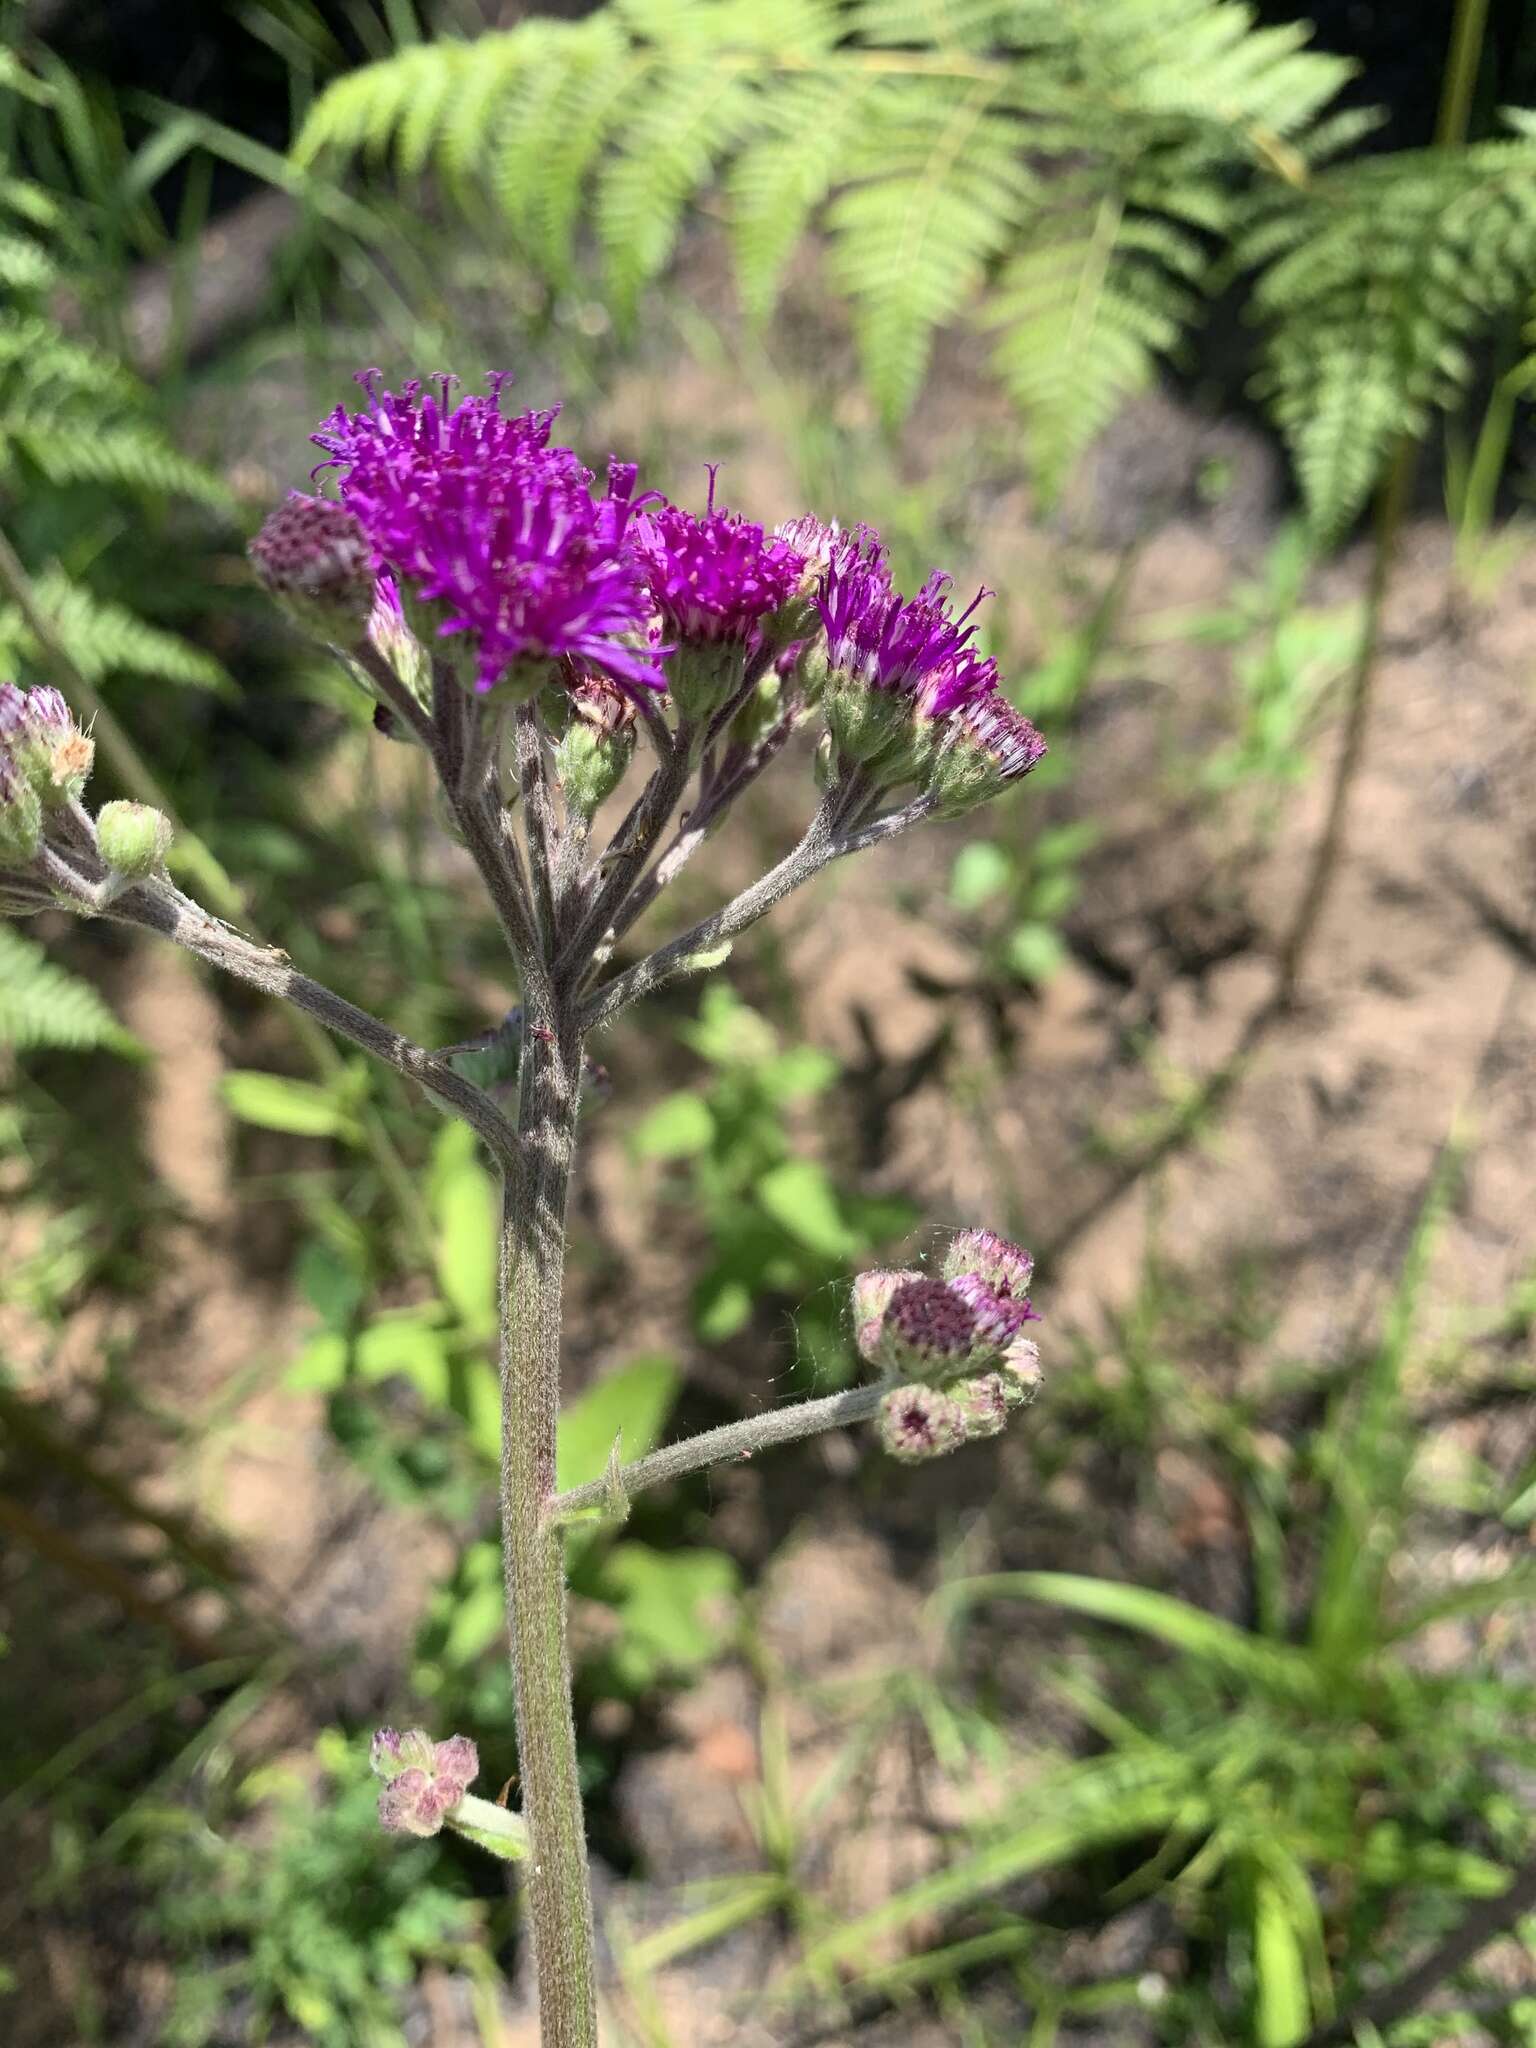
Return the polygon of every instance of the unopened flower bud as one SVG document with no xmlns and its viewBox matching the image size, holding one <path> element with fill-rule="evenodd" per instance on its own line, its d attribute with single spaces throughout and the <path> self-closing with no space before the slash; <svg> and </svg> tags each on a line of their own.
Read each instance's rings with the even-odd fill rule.
<svg viewBox="0 0 1536 2048">
<path fill-rule="evenodd" d="M 382 1728 L 373 1736 L 369 1759 L 376 1774 L 386 1780 L 378 1801 L 379 1819 L 387 1830 L 429 1836 L 438 1833 L 447 1814 L 460 1803 L 479 1770 L 477 1749 L 470 1739 L 459 1735 L 437 1743 L 421 1729 L 404 1733 Z"/>
<path fill-rule="evenodd" d="M 995 797 L 1006 786 L 1028 774 L 1048 750 L 1037 729 L 998 692 L 994 690 L 940 721 L 944 741 L 932 754 L 927 776 L 927 792 L 935 801 L 938 815 L 951 818 Z"/>
<path fill-rule="evenodd" d="M 1043 1377 L 1041 1368 L 1039 1346 L 1031 1339 L 1020 1337 L 1007 1347 L 1003 1355 L 1001 1370 L 1010 1406 L 1024 1406 L 1032 1402 L 1039 1392 Z"/>
<path fill-rule="evenodd" d="M 889 1455 L 903 1463 L 922 1462 L 957 1449 L 966 1439 L 966 1422 L 961 1408 L 948 1394 L 920 1383 L 896 1387 L 883 1398 L 878 1413 L 877 1428 L 881 1443 Z"/>
<path fill-rule="evenodd" d="M 339 502 L 295 492 L 269 515 L 248 550 L 256 573 L 266 588 L 300 625 L 330 640 L 354 642 L 367 626 L 376 595 L 373 550 L 357 517 Z"/>
<path fill-rule="evenodd" d="M 1017 1339 L 1026 1323 L 1038 1319 L 1027 1296 L 1016 1297 L 994 1291 L 976 1272 L 962 1274 L 949 1283 L 950 1289 L 971 1314 L 973 1326 L 973 1357 L 977 1363 L 1001 1357 L 1009 1345 Z"/>
<path fill-rule="evenodd" d="M 879 1340 L 884 1315 L 898 1289 L 908 1282 L 921 1280 L 924 1276 L 915 1270 L 871 1269 L 857 1275 L 852 1284 L 852 1304 L 856 1344 L 862 1356 L 873 1364 L 879 1362 Z"/>
<path fill-rule="evenodd" d="M 996 1294 L 1012 1297 L 1027 1296 L 1035 1262 L 1029 1253 L 992 1231 L 983 1229 L 967 1229 L 957 1233 L 947 1251 L 943 1268 L 944 1278 L 952 1281 L 963 1275 L 974 1275 Z"/>
<path fill-rule="evenodd" d="M 894 1290 L 883 1315 L 875 1351 L 876 1362 L 895 1374 L 939 1380 L 954 1376 L 971 1358 L 976 1335 L 973 1314 L 955 1292 L 941 1280 L 921 1276 L 906 1280 Z"/>
<path fill-rule="evenodd" d="M 628 698 L 617 688 L 598 676 L 583 676 L 567 691 L 571 722 L 555 749 L 556 774 L 569 805 L 588 820 L 623 779 L 633 756 L 636 738 L 636 714 Z"/>
<path fill-rule="evenodd" d="M 161 869 L 174 839 L 174 829 L 169 819 L 157 809 L 135 801 L 114 801 L 103 806 L 96 820 L 99 848 L 108 867 L 131 880 L 142 880 Z"/>
<path fill-rule="evenodd" d="M 94 759 L 94 742 L 77 726 L 65 698 L 55 689 L 47 687 L 24 691 L 9 683 L 0 686 L 0 745 L 10 757 L 18 773 L 28 781 L 45 811 L 60 806 L 82 794 Z"/>
<path fill-rule="evenodd" d="M 1008 1386 L 1002 1374 L 994 1372 L 980 1375 L 960 1383 L 948 1390 L 961 1415 L 967 1440 L 996 1436 L 1004 1430 L 1012 1404 Z"/>
<path fill-rule="evenodd" d="M 0 869 L 25 868 L 35 857 L 41 843 L 41 806 L 36 790 L 8 756 L 0 752 Z"/>
</svg>

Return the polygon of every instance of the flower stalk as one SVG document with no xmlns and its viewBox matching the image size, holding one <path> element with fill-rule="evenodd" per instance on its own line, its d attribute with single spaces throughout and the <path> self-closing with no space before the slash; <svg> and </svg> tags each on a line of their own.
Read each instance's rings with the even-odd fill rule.
<svg viewBox="0 0 1536 2048">
<path fill-rule="evenodd" d="M 495 913 L 519 993 L 516 1115 L 471 1077 L 476 1042 L 434 1053 L 410 1041 L 183 894 L 164 871 L 170 824 L 143 806 L 111 805 L 95 819 L 80 801 L 91 750 L 58 693 L 0 686 L 0 910 L 21 916 L 53 904 L 157 933 L 388 1064 L 478 1133 L 500 1175 L 501 1531 L 523 1811 L 515 1816 L 467 1792 L 479 1759 L 469 1738 L 380 1731 L 373 1750 L 384 1827 L 423 1835 L 448 1826 L 523 1868 L 544 2048 L 597 2048 L 594 1929 L 572 1701 L 563 1527 L 594 1512 L 621 1515 L 641 1488 L 829 1428 L 863 1425 L 893 1459 L 911 1464 L 996 1433 L 1039 1384 L 1026 1254 L 983 1231 L 960 1234 L 939 1278 L 913 1271 L 865 1276 L 852 1305 L 871 1384 L 734 1423 L 622 1466 L 590 1486 L 557 1491 L 564 1255 L 589 1035 L 664 983 L 721 966 L 737 937 L 830 864 L 938 816 L 956 816 L 1030 771 L 1045 745 L 999 691 L 996 664 L 976 650 L 975 602 L 956 616 L 937 572 L 910 601 L 895 590 L 877 536 L 804 519 L 773 534 L 710 498 L 701 516 L 637 493 L 633 466 L 611 463 L 604 494 L 571 449 L 551 444 L 555 412 L 504 415 L 502 386 L 457 401 L 447 376 L 390 393 L 367 371 L 361 410 L 338 409 L 315 435 L 336 493 L 290 497 L 251 547 L 269 591 L 373 699 L 378 730 L 423 748 Z M 815 720 L 818 799 L 800 841 L 766 874 L 707 917 L 610 974 L 611 957 L 742 793 Z M 622 790 L 642 727 L 655 765 L 605 844 L 600 813 Z"/>
</svg>

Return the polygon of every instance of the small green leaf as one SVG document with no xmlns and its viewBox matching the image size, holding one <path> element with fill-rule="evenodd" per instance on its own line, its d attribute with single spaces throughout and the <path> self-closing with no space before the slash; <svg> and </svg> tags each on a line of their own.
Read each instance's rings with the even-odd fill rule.
<svg viewBox="0 0 1536 2048">
<path fill-rule="evenodd" d="M 350 1356 L 350 1348 L 345 1337 L 335 1331 L 324 1331 L 309 1340 L 284 1378 L 284 1386 L 293 1391 L 333 1392 L 345 1382 Z"/>
<path fill-rule="evenodd" d="M 699 1336 L 706 1342 L 715 1343 L 723 1342 L 743 1328 L 750 1318 L 752 1310 L 752 1293 L 742 1281 L 721 1273 L 707 1275 L 695 1290 L 693 1309 L 695 1327 Z"/>
<path fill-rule="evenodd" d="M 958 910 L 969 911 L 976 909 L 1008 888 L 1015 878 L 1016 870 L 1013 857 L 993 840 L 976 840 L 965 846 L 955 859 L 948 892 L 952 903 Z"/>
<path fill-rule="evenodd" d="M 633 1133 L 631 1142 L 637 1155 L 648 1158 L 670 1159 L 694 1156 L 707 1150 L 715 1136 L 715 1120 L 710 1108 L 701 1096 L 687 1091 L 681 1091 L 666 1098 L 643 1120 Z"/>
<path fill-rule="evenodd" d="M 430 1204 L 437 1233 L 435 1261 L 441 1292 L 471 1335 L 488 1335 L 496 1326 L 498 1196 L 495 1182 L 476 1155 L 474 1132 L 458 1121 L 444 1125 L 435 1144 L 430 1189 Z"/>
<path fill-rule="evenodd" d="M 620 1441 L 620 1456 L 626 1462 L 643 1455 L 655 1445 L 676 1397 L 680 1375 L 674 1360 L 654 1355 L 638 1359 L 597 1382 L 568 1406 L 560 1418 L 557 1457 L 557 1487 L 562 1492 L 602 1477 L 616 1440 Z"/>
<path fill-rule="evenodd" d="M 627 1542 L 616 1545 L 603 1561 L 599 1593 L 618 1610 L 623 1632 L 612 1653 L 625 1680 L 639 1687 L 666 1673 L 693 1670 L 726 1651 L 733 1635 L 739 1582 L 734 1561 L 715 1550 L 659 1551 L 643 1543 Z"/>
<path fill-rule="evenodd" d="M 835 1190 L 824 1169 L 811 1161 L 789 1160 L 774 1168 L 759 1182 L 757 1193 L 760 1205 L 787 1233 L 810 1250 L 835 1258 L 851 1257 L 858 1248 L 842 1212 Z"/>
<path fill-rule="evenodd" d="M 337 1099 L 335 1093 L 314 1084 L 254 1070 L 235 1070 L 226 1075 L 221 1084 L 221 1096 L 234 1116 L 259 1127 L 304 1136 L 335 1138 L 355 1144 L 360 1136 L 356 1120 Z"/>
<path fill-rule="evenodd" d="M 1066 949 L 1059 935 L 1047 925 L 1024 922 L 1011 933 L 1004 949 L 1004 959 L 1011 972 L 1021 980 L 1038 984 L 1049 980 L 1065 962 Z"/>
<path fill-rule="evenodd" d="M 430 1406 L 446 1405 L 450 1395 L 450 1366 L 443 1335 L 435 1325 L 435 1311 L 413 1310 L 377 1319 L 357 1336 L 354 1353 L 357 1369 L 363 1380 L 374 1381 L 396 1376 L 409 1378 Z"/>
</svg>

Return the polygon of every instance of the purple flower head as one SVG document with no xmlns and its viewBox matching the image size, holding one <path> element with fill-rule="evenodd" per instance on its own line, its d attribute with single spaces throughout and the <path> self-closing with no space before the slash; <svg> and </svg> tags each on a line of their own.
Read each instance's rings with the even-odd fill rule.
<svg viewBox="0 0 1536 2048">
<path fill-rule="evenodd" d="M 359 375 L 370 403 L 355 415 L 340 407 L 313 437 L 328 457 L 314 473 L 337 469 L 341 501 L 357 518 L 377 555 L 423 603 L 440 608 L 439 633 L 469 635 L 475 647 L 475 688 L 487 692 L 516 665 L 574 658 L 629 687 L 662 688 L 657 652 L 646 642 L 652 609 L 629 538 L 635 476 L 632 465 L 612 464 L 606 497 L 593 497 L 591 476 L 571 449 L 548 444 L 556 412 L 501 413 L 504 372 L 491 376 L 491 394 L 451 402 L 454 379 L 441 376 L 435 396 L 413 379 L 397 395 L 377 388 L 378 371 Z"/>
<path fill-rule="evenodd" d="M 805 558 L 784 537 L 767 537 L 762 527 L 738 514 L 715 508 L 716 466 L 710 465 L 707 509 L 702 517 L 670 504 L 642 513 L 635 523 L 634 547 L 644 567 L 652 599 L 668 631 L 685 641 L 745 645 L 757 627 L 793 595 L 807 568 Z"/>
<path fill-rule="evenodd" d="M 950 1290 L 965 1306 L 972 1318 L 977 1349 L 999 1357 L 1015 1339 L 1029 1321 L 1040 1320 L 1027 1298 L 995 1292 L 977 1273 L 963 1273 L 949 1283 Z"/>
<path fill-rule="evenodd" d="M 319 624 L 355 629 L 365 625 L 375 601 L 376 581 L 372 546 L 358 519 L 344 504 L 295 492 L 269 515 L 248 550 L 259 579 L 277 597 L 300 607 Z"/>
<path fill-rule="evenodd" d="M 378 1797 L 379 1818 L 385 1829 L 428 1836 L 438 1833 L 447 1814 L 461 1801 L 479 1769 L 477 1749 L 471 1739 L 458 1735 L 436 1744 L 425 1731 L 414 1730 L 403 1733 L 381 1728 L 372 1739 L 370 1758 L 373 1770 L 386 1781 Z"/>
<path fill-rule="evenodd" d="M 872 545 L 830 562 L 817 605 L 826 634 L 829 669 L 867 688 L 908 698 L 925 718 L 940 719 L 996 688 L 996 664 L 980 656 L 972 644 L 975 628 L 967 621 L 989 592 L 982 590 L 958 618 L 952 615 L 947 598 L 948 578 L 934 571 L 916 599 L 905 599 L 894 590 L 881 549 Z"/>
<path fill-rule="evenodd" d="M 966 1421 L 960 1406 L 949 1395 L 920 1383 L 893 1388 L 883 1399 L 878 1412 L 877 1427 L 881 1443 L 889 1455 L 903 1463 L 922 1462 L 957 1449 L 967 1436 Z"/>
<path fill-rule="evenodd" d="M 974 1314 L 944 1281 L 921 1275 L 904 1281 L 892 1294 L 883 1314 L 876 1360 L 892 1372 L 938 1378 L 950 1377 L 969 1360 L 976 1338 Z"/>
</svg>

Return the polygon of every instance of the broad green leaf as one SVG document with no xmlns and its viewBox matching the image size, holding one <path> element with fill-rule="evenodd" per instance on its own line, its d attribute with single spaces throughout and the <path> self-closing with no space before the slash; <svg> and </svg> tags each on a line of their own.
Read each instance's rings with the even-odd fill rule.
<svg viewBox="0 0 1536 2048">
<path fill-rule="evenodd" d="M 835 1081 L 840 1070 L 838 1062 L 834 1056 L 816 1047 L 802 1046 L 789 1049 L 762 1064 L 757 1077 L 765 1093 L 775 1102 L 791 1102 L 821 1094 Z"/>
<path fill-rule="evenodd" d="M 359 1307 L 365 1290 L 365 1279 L 356 1262 L 343 1255 L 334 1245 L 322 1238 L 315 1238 L 305 1245 L 296 1264 L 295 1276 L 306 1300 L 317 1310 L 329 1330 L 346 1330 Z"/>
<path fill-rule="evenodd" d="M 835 1191 L 824 1169 L 811 1161 L 789 1160 L 771 1170 L 758 1184 L 757 1195 L 761 1208 L 791 1236 L 811 1250 L 835 1258 L 851 1257 L 858 1248 L 845 1220 Z"/>
<path fill-rule="evenodd" d="M 489 1335 L 496 1327 L 498 1196 L 495 1181 L 477 1157 L 474 1133 L 457 1120 L 444 1126 L 435 1145 L 429 1194 L 436 1235 L 435 1263 L 441 1291 L 471 1336 Z"/>
<path fill-rule="evenodd" d="M 653 1448 L 677 1395 L 679 1375 L 675 1361 L 660 1355 L 639 1358 L 597 1382 L 568 1406 L 560 1417 L 557 1460 L 557 1487 L 563 1492 L 601 1477 L 617 1441 L 621 1461 L 630 1461 Z"/>
<path fill-rule="evenodd" d="M 717 1550 L 662 1551 L 643 1543 L 617 1543 L 603 1561 L 599 1594 L 616 1608 L 623 1631 L 610 1652 L 624 1681 L 638 1688 L 652 1683 L 664 1673 L 678 1673 L 697 1668 L 728 1649 L 734 1635 L 739 1580 L 734 1562 Z"/>
<path fill-rule="evenodd" d="M 744 1328 L 752 1314 L 752 1293 L 744 1282 L 727 1274 L 716 1273 L 706 1277 L 695 1290 L 693 1308 L 695 1328 L 702 1339 L 710 1343 L 723 1342 Z"/>
<path fill-rule="evenodd" d="M 646 1116 L 632 1134 L 631 1143 L 638 1156 L 661 1159 L 683 1158 L 696 1155 L 708 1149 L 715 1135 L 715 1119 L 708 1105 L 699 1094 L 681 1090 L 667 1097 Z"/>
<path fill-rule="evenodd" d="M 334 1138 L 355 1144 L 360 1136 L 356 1119 L 335 1092 L 310 1083 L 256 1070 L 233 1070 L 221 1082 L 221 1096 L 232 1113 L 243 1121 L 268 1129 L 304 1136 Z"/>
</svg>

